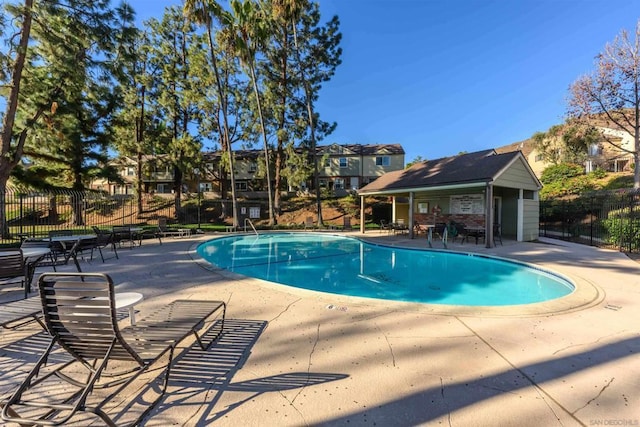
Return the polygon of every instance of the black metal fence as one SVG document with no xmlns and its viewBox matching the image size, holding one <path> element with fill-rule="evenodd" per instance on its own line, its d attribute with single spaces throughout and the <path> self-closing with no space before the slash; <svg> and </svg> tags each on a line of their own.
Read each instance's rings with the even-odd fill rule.
<svg viewBox="0 0 640 427">
<path fill-rule="evenodd" d="M 47 192 L 10 188 L 0 192 L 0 208 L 5 215 L 1 217 L 0 230 L 0 244 L 12 244 L 28 237 L 47 237 L 49 230 L 70 229 L 80 234 L 87 232 L 94 226 L 106 228 L 116 225 L 130 225 L 156 227 L 160 217 L 167 218 L 168 224 L 175 224 L 189 228 L 198 228 L 208 225 L 223 224 L 232 214 L 231 202 L 227 200 L 213 199 L 206 198 L 204 194 L 187 193 L 181 197 L 178 209 L 173 194 L 142 195 L 140 202 L 135 195 L 108 195 L 97 192 L 81 192 L 68 190 Z M 262 216 L 266 211 L 261 202 L 239 203 L 241 211 L 248 217 L 250 213 Z"/>
<path fill-rule="evenodd" d="M 540 202 L 540 236 L 557 238 L 600 247 L 607 247 L 625 252 L 640 252 L 640 192 L 631 191 L 588 195 L 572 199 L 545 200 Z"/>
</svg>

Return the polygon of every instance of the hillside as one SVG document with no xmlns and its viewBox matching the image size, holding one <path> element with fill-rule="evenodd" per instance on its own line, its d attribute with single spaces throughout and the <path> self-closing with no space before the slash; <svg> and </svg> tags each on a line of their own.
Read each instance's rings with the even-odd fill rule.
<svg viewBox="0 0 640 427">
<path fill-rule="evenodd" d="M 347 196 L 343 198 L 322 200 L 322 214 L 325 224 L 342 226 L 345 216 L 350 216 L 352 227 L 360 223 L 360 202 L 358 197 Z M 282 225 L 299 225 L 304 224 L 306 218 L 312 217 L 314 222 L 317 220 L 317 211 L 316 200 L 312 198 L 293 198 L 283 202 L 283 208 L 278 223 Z M 380 215 L 388 220 L 391 207 L 386 199 L 382 200 L 374 198 L 367 198 L 365 213 L 367 220 L 372 220 L 378 223 Z"/>
</svg>

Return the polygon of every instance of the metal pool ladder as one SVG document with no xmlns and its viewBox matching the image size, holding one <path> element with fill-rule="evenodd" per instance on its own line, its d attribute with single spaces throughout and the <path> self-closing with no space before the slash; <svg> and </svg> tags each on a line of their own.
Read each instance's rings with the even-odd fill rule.
<svg viewBox="0 0 640 427">
<path fill-rule="evenodd" d="M 254 225 L 250 219 L 249 218 L 245 218 L 244 223 L 244 230 L 246 233 L 247 229 L 247 223 L 250 225 L 257 237 L 259 234 L 256 229 Z"/>
</svg>

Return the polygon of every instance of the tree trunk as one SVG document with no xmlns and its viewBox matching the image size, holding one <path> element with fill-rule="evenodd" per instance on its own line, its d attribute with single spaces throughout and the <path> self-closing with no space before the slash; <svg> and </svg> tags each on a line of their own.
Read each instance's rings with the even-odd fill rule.
<svg viewBox="0 0 640 427">
<path fill-rule="evenodd" d="M 234 161 L 230 138 L 229 137 L 229 127 L 227 113 L 227 108 L 224 96 L 219 70 L 217 64 L 217 60 L 215 56 L 215 50 L 213 44 L 211 23 L 208 19 L 206 23 L 210 56 L 211 57 L 219 100 L 223 117 L 223 126 L 221 136 L 224 151 L 225 148 L 228 156 L 231 185 L 232 205 L 233 227 L 239 227 L 238 214 L 238 206 L 235 187 Z M 224 173 L 220 176 L 224 193 Z"/>
<path fill-rule="evenodd" d="M 305 92 L 305 96 L 311 141 L 311 155 L 313 156 L 314 172 L 314 183 L 316 199 L 317 213 L 317 223 L 319 227 L 323 225 L 322 208 L 321 195 L 319 183 L 319 171 L 317 151 L 317 146 L 315 136 L 315 128 L 313 112 L 313 107 L 310 87 L 305 75 L 299 55 L 296 26 L 294 21 L 293 23 L 293 33 L 296 56 L 301 69 L 301 77 Z"/>
<path fill-rule="evenodd" d="M 265 159 L 265 168 L 267 184 L 269 211 L 269 225 L 271 226 L 275 225 L 273 195 L 270 168 L 270 163 L 268 143 L 260 99 L 260 93 L 257 84 L 255 72 L 252 62 L 249 67 L 250 69 L 257 104 L 258 112 L 263 139 Z"/>
<path fill-rule="evenodd" d="M 137 188 L 136 193 L 138 212 L 139 217 L 143 212 L 142 196 L 143 192 L 143 183 L 142 160 L 142 153 L 141 148 L 144 141 L 145 113 L 144 107 L 145 105 L 145 97 L 146 89 L 144 84 L 141 89 L 141 102 L 140 115 L 137 121 L 136 138 L 137 155 L 136 184 Z"/>
<path fill-rule="evenodd" d="M 12 84 L 6 102 L 6 111 L 4 115 L 0 140 L 2 148 L 0 152 L 0 195 L 2 199 L 0 202 L 0 233 L 3 237 L 9 235 L 9 230 L 6 217 L 5 202 L 5 196 L 6 186 L 10 175 L 13 169 L 18 163 L 22 157 L 25 138 L 20 138 L 15 150 L 11 150 L 11 143 L 13 135 L 13 130 L 18 104 L 21 80 L 26 58 L 31 29 L 33 0 L 25 0 L 24 5 L 24 15 L 20 32 L 20 38 L 15 61 L 12 72 Z"/>
</svg>

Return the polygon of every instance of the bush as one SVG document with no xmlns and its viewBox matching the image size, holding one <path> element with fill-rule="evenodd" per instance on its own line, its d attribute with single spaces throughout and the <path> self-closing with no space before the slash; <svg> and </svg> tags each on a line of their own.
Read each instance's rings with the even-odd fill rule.
<svg viewBox="0 0 640 427">
<path fill-rule="evenodd" d="M 602 221 L 602 225 L 607 231 L 608 236 L 607 243 L 625 246 L 638 247 L 640 246 L 640 221 L 636 220 L 631 220 L 628 218 L 610 218 Z"/>
<path fill-rule="evenodd" d="M 549 184 L 555 182 L 564 180 L 582 175 L 584 175 L 584 170 L 583 166 L 574 164 L 566 163 L 560 163 L 562 164 L 553 165 L 546 168 L 543 172 L 540 179 L 543 184 Z"/>
<path fill-rule="evenodd" d="M 597 169 L 591 172 L 590 175 L 592 177 L 596 179 L 600 179 L 604 178 L 607 174 L 607 173 L 604 169 L 598 168 Z"/>
</svg>

